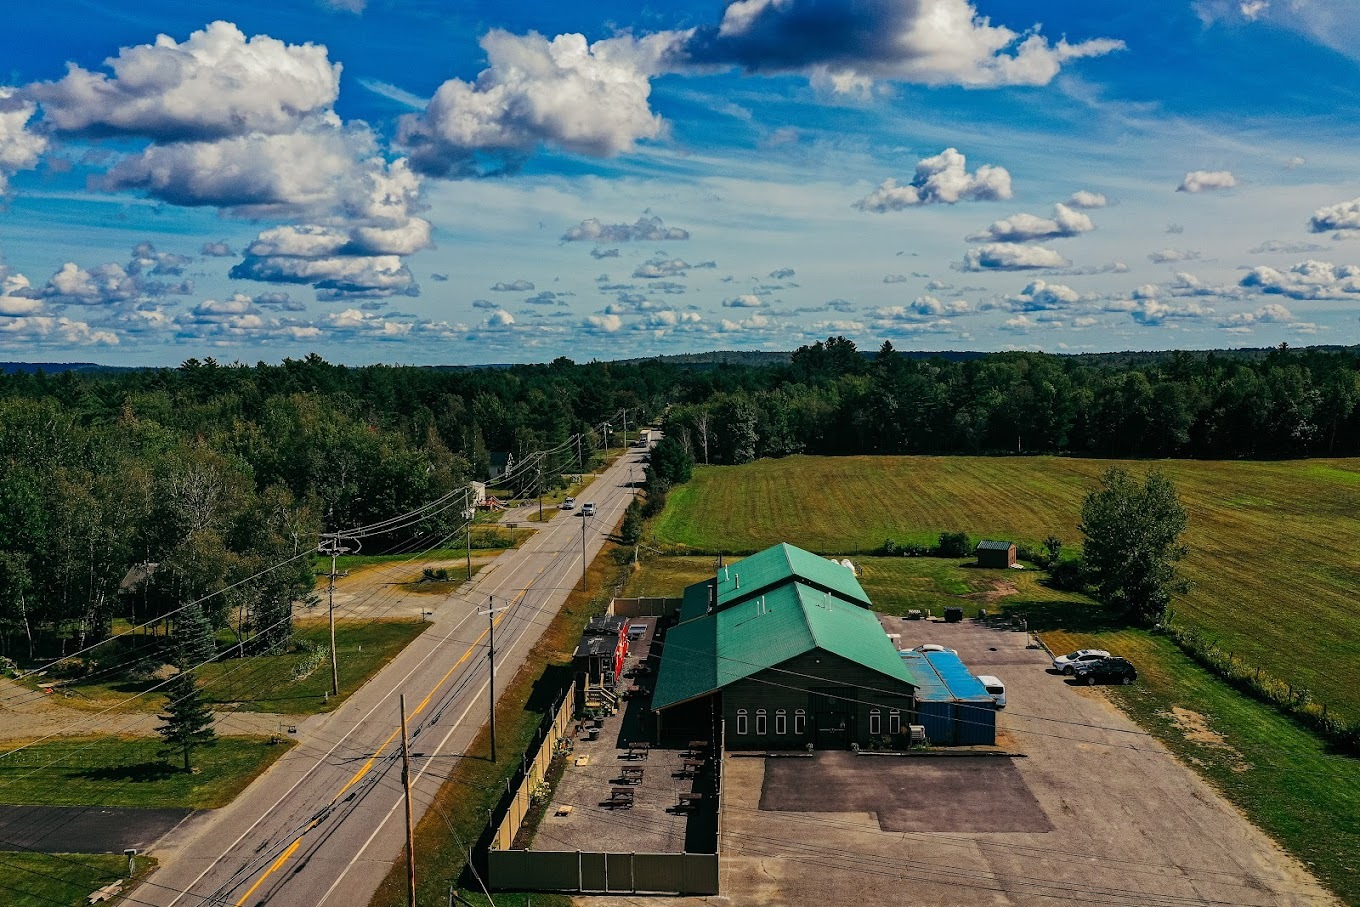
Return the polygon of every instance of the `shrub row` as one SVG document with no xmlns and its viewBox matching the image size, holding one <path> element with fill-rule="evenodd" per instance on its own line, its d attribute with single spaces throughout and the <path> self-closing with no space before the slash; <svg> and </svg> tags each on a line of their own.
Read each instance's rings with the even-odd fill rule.
<svg viewBox="0 0 1360 907">
<path fill-rule="evenodd" d="M 1192 659 L 1237 689 L 1276 708 L 1317 733 L 1326 740 L 1349 753 L 1360 754 L 1360 725 L 1328 714 L 1327 704 L 1316 701 L 1308 690 L 1295 686 L 1270 675 L 1233 653 L 1225 649 L 1196 629 L 1178 626 L 1168 619 L 1161 627 L 1161 631 Z"/>
</svg>

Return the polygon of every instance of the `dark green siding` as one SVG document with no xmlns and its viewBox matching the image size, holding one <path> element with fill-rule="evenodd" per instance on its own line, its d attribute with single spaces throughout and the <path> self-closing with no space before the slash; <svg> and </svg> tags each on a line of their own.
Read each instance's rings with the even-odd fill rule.
<svg viewBox="0 0 1360 907">
<path fill-rule="evenodd" d="M 912 686 L 820 649 L 816 649 L 729 685 L 723 691 L 722 704 L 729 749 L 801 749 L 811 742 L 822 748 L 844 748 L 855 742 L 862 747 L 870 744 L 870 715 L 874 708 L 880 709 L 881 737 L 890 731 L 890 711 L 899 711 L 901 732 L 905 733 L 914 709 Z M 795 733 L 795 716 L 801 708 L 808 718 L 802 734 Z M 786 712 L 786 734 L 777 734 L 776 719 L 781 708 Z M 818 733 L 845 718 L 846 732 Z M 766 711 L 765 734 L 756 734 L 759 710 Z M 739 734 L 739 711 L 746 710 L 746 735 Z"/>
</svg>

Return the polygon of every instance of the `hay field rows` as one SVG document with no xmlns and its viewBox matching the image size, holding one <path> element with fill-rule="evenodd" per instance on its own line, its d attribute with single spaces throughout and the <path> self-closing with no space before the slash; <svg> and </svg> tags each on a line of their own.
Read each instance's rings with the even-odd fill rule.
<svg viewBox="0 0 1360 907">
<path fill-rule="evenodd" d="M 1349 719 L 1360 720 L 1360 689 L 1351 674 L 1360 645 L 1360 558 L 1355 554 L 1360 533 L 1360 459 L 1270 462 L 1180 461 L 1133 462 L 1045 457 L 799 457 L 728 467 L 699 467 L 690 483 L 675 490 L 652 530 L 655 543 L 677 551 L 748 553 L 784 540 L 823 554 L 852 554 L 875 550 L 885 541 L 930 543 L 944 530 L 964 530 L 974 537 L 998 537 L 1034 545 L 1053 532 L 1072 546 L 1077 545 L 1080 501 L 1108 465 L 1123 465 L 1137 476 L 1155 465 L 1175 482 L 1191 519 L 1186 539 L 1192 549 L 1183 571 L 1196 587 L 1174 605 L 1178 618 L 1217 636 L 1222 645 L 1278 677 L 1305 688 Z"/>
</svg>

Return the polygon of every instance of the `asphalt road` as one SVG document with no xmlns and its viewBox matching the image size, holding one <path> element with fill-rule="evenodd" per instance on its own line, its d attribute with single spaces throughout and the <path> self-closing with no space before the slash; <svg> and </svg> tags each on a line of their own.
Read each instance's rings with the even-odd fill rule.
<svg viewBox="0 0 1360 907">
<path fill-rule="evenodd" d="M 405 694 L 413 760 L 412 771 L 416 821 L 487 717 L 486 617 L 475 614 L 494 596 L 496 608 L 508 605 L 495 619 L 497 689 L 509 680 L 582 575 L 582 519 L 576 511 L 557 514 L 520 548 L 507 552 L 476 576 L 466 593 L 439 607 L 433 625 L 334 713 L 307 721 L 299 730 L 300 743 L 229 806 L 186 822 L 152 851 L 162 867 L 135 892 L 139 903 L 164 907 L 211 905 L 306 907 L 366 905 L 393 862 L 401 858 L 405 838 L 401 788 L 399 694 Z M 593 558 L 633 497 L 630 481 L 641 476 L 640 448 L 633 448 L 607 469 L 578 500 L 596 502 L 598 514 L 585 520 L 586 558 Z"/>
</svg>

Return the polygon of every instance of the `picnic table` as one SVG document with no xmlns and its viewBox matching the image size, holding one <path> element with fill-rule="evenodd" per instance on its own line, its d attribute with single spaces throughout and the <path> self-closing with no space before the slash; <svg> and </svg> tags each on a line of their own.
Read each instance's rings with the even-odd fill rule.
<svg viewBox="0 0 1360 907">
<path fill-rule="evenodd" d="M 709 742 L 705 740 L 690 740 L 687 746 L 689 752 L 696 755 L 704 753 L 709 748 Z"/>
<path fill-rule="evenodd" d="M 626 783 L 633 784 L 640 784 L 643 779 L 645 770 L 640 767 L 626 767 L 621 770 L 620 778 Z"/>
<path fill-rule="evenodd" d="M 649 759 L 650 744 L 646 742 L 630 742 L 628 745 L 628 758 L 632 758 Z"/>
<path fill-rule="evenodd" d="M 681 792 L 677 794 L 677 808 L 684 809 L 692 808 L 698 805 L 704 798 L 703 792 Z"/>
<path fill-rule="evenodd" d="M 695 774 L 703 768 L 705 760 L 696 758 L 685 758 L 683 761 L 681 775 L 690 776 Z"/>
<path fill-rule="evenodd" d="M 606 804 L 611 808 L 618 807 L 631 808 L 634 804 L 634 790 L 630 787 L 613 787 Z"/>
</svg>

